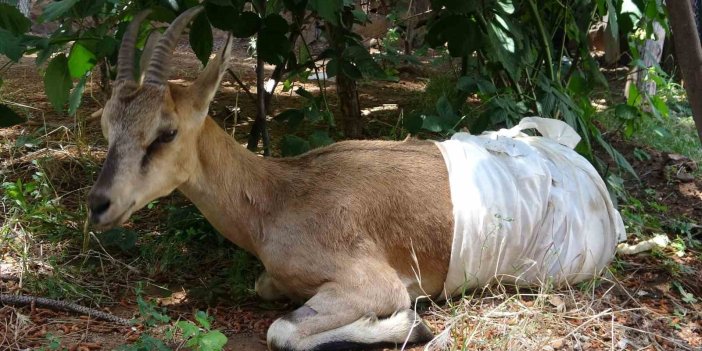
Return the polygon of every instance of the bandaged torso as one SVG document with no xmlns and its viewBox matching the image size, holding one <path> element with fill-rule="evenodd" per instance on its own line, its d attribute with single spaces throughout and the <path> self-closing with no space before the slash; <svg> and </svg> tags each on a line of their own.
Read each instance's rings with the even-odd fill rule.
<svg viewBox="0 0 702 351">
<path fill-rule="evenodd" d="M 437 144 L 443 154 L 448 170 L 454 218 L 454 231 L 451 256 L 444 292 L 445 296 L 460 294 L 464 289 L 479 287 L 496 279 L 504 283 L 527 285 L 576 283 L 595 276 L 612 260 L 617 242 L 625 239 L 624 226 L 620 215 L 613 205 L 604 182 L 590 163 L 572 149 L 579 140 L 578 136 L 565 122 L 528 116 L 516 127 L 477 136 L 464 133 L 455 134 L 451 139 Z M 527 136 L 520 131 L 534 127 L 544 136 L 540 137 Z"/>
</svg>

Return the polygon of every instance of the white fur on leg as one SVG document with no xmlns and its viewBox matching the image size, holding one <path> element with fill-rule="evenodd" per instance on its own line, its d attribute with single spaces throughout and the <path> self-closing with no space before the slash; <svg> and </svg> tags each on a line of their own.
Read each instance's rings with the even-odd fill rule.
<svg viewBox="0 0 702 351">
<path fill-rule="evenodd" d="M 279 318 L 271 324 L 267 332 L 267 342 L 269 350 L 279 350 L 294 349 L 293 345 L 299 342 L 299 337 L 297 327 L 291 322 L 282 318 Z"/>
<path fill-rule="evenodd" d="M 300 336 L 294 323 L 284 319 L 278 319 L 271 326 L 268 331 L 267 339 L 269 347 L 274 350 L 278 349 L 291 350 L 309 350 L 335 343 L 368 344 L 390 343 L 399 344 L 426 341 L 432 338 L 431 333 L 414 311 L 408 309 L 398 312 L 387 318 L 379 319 L 372 317 L 364 317 L 350 324 L 317 334 L 304 337 Z"/>
</svg>

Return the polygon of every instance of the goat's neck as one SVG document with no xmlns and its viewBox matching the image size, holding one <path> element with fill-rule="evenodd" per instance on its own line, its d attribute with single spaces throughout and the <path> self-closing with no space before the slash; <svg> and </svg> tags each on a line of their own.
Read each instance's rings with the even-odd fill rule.
<svg viewBox="0 0 702 351">
<path fill-rule="evenodd" d="M 205 122 L 197 144 L 198 159 L 197 164 L 188 181 L 179 188 L 198 208 L 220 233 L 239 246 L 252 253 L 257 254 L 258 240 L 261 234 L 261 221 L 275 197 L 274 193 L 278 187 L 275 182 L 278 165 L 255 155 L 240 145 L 208 116 Z"/>
</svg>

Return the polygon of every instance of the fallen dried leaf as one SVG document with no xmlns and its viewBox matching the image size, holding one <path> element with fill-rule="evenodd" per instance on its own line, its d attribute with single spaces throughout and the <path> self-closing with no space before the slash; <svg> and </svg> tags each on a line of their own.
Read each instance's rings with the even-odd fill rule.
<svg viewBox="0 0 702 351">
<path fill-rule="evenodd" d="M 561 348 L 565 346 L 564 340 L 559 338 L 559 339 L 552 340 L 550 343 L 550 345 L 553 349 L 557 349 L 556 350 Z"/>
<path fill-rule="evenodd" d="M 101 343 L 94 343 L 88 342 L 84 342 L 80 344 L 81 346 L 86 348 L 90 350 L 94 350 L 101 349 L 102 347 Z"/>
<path fill-rule="evenodd" d="M 549 300 L 549 303 L 553 305 L 556 309 L 558 313 L 562 313 L 565 312 L 566 308 L 565 303 L 562 298 L 556 295 L 551 295 L 548 300 Z"/>
</svg>

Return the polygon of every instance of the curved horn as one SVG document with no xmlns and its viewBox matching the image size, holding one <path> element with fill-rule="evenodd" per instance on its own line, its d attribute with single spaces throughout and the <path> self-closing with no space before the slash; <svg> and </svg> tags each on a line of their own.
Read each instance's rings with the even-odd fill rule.
<svg viewBox="0 0 702 351">
<path fill-rule="evenodd" d="M 147 9 L 141 12 L 134 17 L 124 33 L 121 44 L 118 56 L 118 69 L 116 79 L 118 81 L 134 81 L 134 57 L 136 41 L 141 23 L 148 16 L 151 11 Z"/>
<path fill-rule="evenodd" d="M 154 49 L 150 63 L 146 71 L 144 79 L 144 83 L 149 83 L 161 85 L 165 84 L 170 70 L 170 61 L 176 44 L 179 37 L 189 22 L 198 14 L 203 10 L 203 6 L 196 6 L 185 11 L 174 20 L 163 35 Z"/>
</svg>

